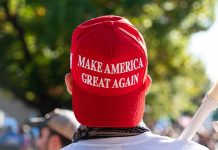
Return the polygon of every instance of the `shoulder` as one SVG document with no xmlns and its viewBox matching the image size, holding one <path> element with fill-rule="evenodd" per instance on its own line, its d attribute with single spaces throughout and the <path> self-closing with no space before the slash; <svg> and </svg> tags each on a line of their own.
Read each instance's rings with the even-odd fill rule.
<svg viewBox="0 0 218 150">
<path fill-rule="evenodd" d="M 165 148 L 166 144 L 168 148 L 169 146 L 169 149 L 173 149 L 174 148 L 180 150 L 197 150 L 195 149 L 202 150 L 210 150 L 204 146 L 201 145 L 195 142 L 187 140 L 178 140 L 164 136 L 157 135 L 155 134 L 149 133 L 145 135 L 147 138 L 147 143 L 152 143 L 161 147 L 164 146 Z"/>
<path fill-rule="evenodd" d="M 74 146 L 73 143 L 70 144 L 62 148 L 61 150 L 73 150 L 74 149 L 73 146 Z"/>
</svg>

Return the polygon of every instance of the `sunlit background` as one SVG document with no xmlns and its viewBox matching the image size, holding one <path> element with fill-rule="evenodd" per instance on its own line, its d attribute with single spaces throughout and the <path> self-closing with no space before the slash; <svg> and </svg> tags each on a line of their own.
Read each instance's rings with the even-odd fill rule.
<svg viewBox="0 0 218 150">
<path fill-rule="evenodd" d="M 208 76 L 212 82 L 214 82 L 218 80 L 218 18 L 217 20 L 218 13 L 218 9 L 216 5 L 216 18 L 214 23 L 210 28 L 210 29 L 206 31 L 202 31 L 197 33 L 192 36 L 190 41 L 189 48 L 188 48 L 191 53 L 202 60 L 205 66 L 206 71 Z"/>
</svg>

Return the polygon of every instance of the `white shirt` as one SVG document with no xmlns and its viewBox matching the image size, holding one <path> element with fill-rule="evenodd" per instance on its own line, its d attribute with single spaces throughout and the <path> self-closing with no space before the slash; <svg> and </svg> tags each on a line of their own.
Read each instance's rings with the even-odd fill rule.
<svg viewBox="0 0 218 150">
<path fill-rule="evenodd" d="M 144 133 L 136 136 L 120 137 L 106 138 L 92 139 L 80 141 L 76 143 L 73 143 L 61 149 L 62 150 L 209 150 L 209 149 L 199 144 L 192 141 L 176 140 L 168 137 L 156 135 L 150 132 L 146 132 Z"/>
</svg>

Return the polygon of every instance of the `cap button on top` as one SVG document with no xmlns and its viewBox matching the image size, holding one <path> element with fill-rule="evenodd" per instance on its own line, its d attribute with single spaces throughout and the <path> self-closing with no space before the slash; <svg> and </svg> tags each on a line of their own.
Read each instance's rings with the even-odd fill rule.
<svg viewBox="0 0 218 150">
<path fill-rule="evenodd" d="M 105 25 L 109 27 L 112 27 L 114 25 L 114 21 L 107 21 L 109 22 L 105 22 Z"/>
</svg>

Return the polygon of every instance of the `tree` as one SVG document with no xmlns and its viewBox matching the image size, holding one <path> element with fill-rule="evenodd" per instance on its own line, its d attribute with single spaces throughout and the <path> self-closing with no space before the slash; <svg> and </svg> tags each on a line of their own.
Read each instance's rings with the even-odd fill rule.
<svg viewBox="0 0 218 150">
<path fill-rule="evenodd" d="M 64 0 L 60 1 L 48 0 L 44 1 L 24 0 L 1 0 L 0 7 L 0 48 L 1 53 L 0 58 L 0 87 L 11 91 L 18 97 L 27 104 L 40 110 L 42 114 L 46 113 L 57 107 L 67 106 L 71 108 L 71 100 L 65 89 L 64 82 L 64 76 L 69 70 L 69 51 L 72 31 L 77 25 L 86 20 L 97 16 L 109 14 L 114 14 L 123 16 L 129 19 L 143 34 L 147 44 L 149 60 L 149 73 L 154 81 L 147 99 L 147 114 L 156 119 L 164 115 L 169 115 L 174 118 L 183 111 L 193 111 L 198 103 L 198 98 L 203 94 L 209 83 L 204 71 L 204 67 L 201 62 L 189 54 L 186 50 L 187 45 L 191 34 L 199 31 L 208 29 L 213 24 L 215 0 L 210 0 L 206 1 L 200 0 L 170 0 L 166 1 L 158 0 L 153 1 L 149 0 L 140 0 L 136 1 L 124 0 L 82 0 L 78 1 L 74 0 Z"/>
</svg>

